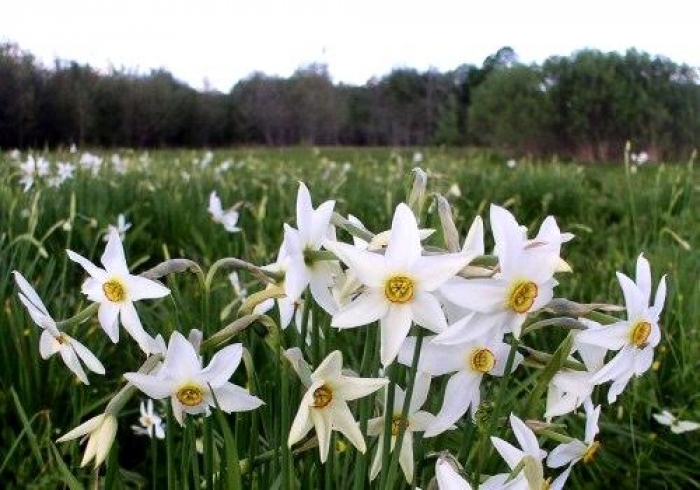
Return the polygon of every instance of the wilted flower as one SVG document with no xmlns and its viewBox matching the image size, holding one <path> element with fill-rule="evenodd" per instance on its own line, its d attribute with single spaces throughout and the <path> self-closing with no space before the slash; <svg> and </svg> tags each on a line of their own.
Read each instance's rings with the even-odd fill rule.
<svg viewBox="0 0 700 490">
<path fill-rule="evenodd" d="M 99 268 L 82 256 L 70 250 L 67 251 L 69 258 L 83 267 L 91 277 L 83 283 L 82 292 L 87 295 L 89 300 L 99 303 L 98 318 L 103 329 L 115 344 L 119 339 L 119 318 L 127 331 L 138 343 L 141 349 L 147 354 L 152 352 L 153 338 L 144 330 L 133 302 L 145 299 L 161 298 L 170 294 L 170 290 L 164 286 L 152 280 L 130 274 L 127 266 L 123 248 L 117 229 L 111 229 L 109 239 L 101 259 L 104 269 Z"/>
<path fill-rule="evenodd" d="M 227 413 L 254 410 L 264 402 L 251 394 L 246 390 L 227 381 L 240 364 L 243 350 L 242 344 L 236 344 L 226 347 L 215 354 L 206 368 L 202 368 L 202 361 L 192 344 L 176 330 L 171 336 L 163 364 L 156 374 L 126 373 L 125 378 L 149 397 L 157 400 L 170 397 L 174 416 L 179 423 L 183 425 L 183 413 L 209 415 L 211 407 L 217 407 Z"/>
<path fill-rule="evenodd" d="M 80 361 L 82 361 L 88 369 L 98 374 L 105 375 L 105 368 L 89 349 L 79 342 L 65 333 L 58 330 L 56 323 L 49 313 L 46 307 L 34 289 L 19 272 L 13 271 L 16 283 L 20 289 L 19 298 L 36 324 L 43 329 L 40 339 L 40 353 L 43 359 L 47 359 L 58 352 L 66 365 L 84 384 L 90 384 Z"/>
<path fill-rule="evenodd" d="M 340 431 L 362 454 L 366 451 L 366 445 L 358 424 L 355 420 L 346 402 L 369 395 L 387 384 L 388 379 L 362 378 L 342 375 L 342 353 L 336 350 L 329 354 L 310 376 L 310 382 L 291 427 L 288 442 L 289 447 L 299 441 L 314 427 L 318 438 L 321 463 L 325 463 L 330 449 L 331 433 L 334 430 Z"/>
</svg>

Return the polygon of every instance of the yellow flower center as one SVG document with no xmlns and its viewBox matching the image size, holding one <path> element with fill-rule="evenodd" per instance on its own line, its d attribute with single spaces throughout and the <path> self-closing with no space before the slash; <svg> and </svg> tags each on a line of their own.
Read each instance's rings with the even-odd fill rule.
<svg viewBox="0 0 700 490">
<path fill-rule="evenodd" d="M 486 373 L 493 369 L 495 365 L 496 360 L 494 355 L 489 349 L 485 348 L 480 348 L 473 351 L 470 357 L 470 364 L 472 369 L 482 373 Z"/>
<path fill-rule="evenodd" d="M 590 464 L 594 460 L 596 452 L 597 452 L 601 445 L 599 441 L 594 441 L 586 450 L 584 454 L 582 459 L 585 464 Z"/>
<path fill-rule="evenodd" d="M 177 399 L 184 405 L 189 407 L 193 407 L 198 405 L 202 403 L 203 399 L 203 393 L 202 389 L 198 386 L 193 384 L 189 384 L 181 387 L 176 394 Z"/>
<path fill-rule="evenodd" d="M 408 420 L 404 418 L 400 415 L 395 415 L 392 419 L 391 432 L 393 436 L 398 436 L 401 430 L 406 430 L 409 426 Z"/>
<path fill-rule="evenodd" d="M 126 297 L 126 291 L 122 283 L 115 279 L 111 279 L 103 284 L 102 288 L 105 295 L 109 301 L 116 302 L 122 302 Z"/>
<path fill-rule="evenodd" d="M 313 398 L 314 402 L 312 406 L 314 408 L 324 408 L 332 402 L 333 396 L 331 389 L 325 385 L 323 385 L 315 390 L 313 394 Z"/>
<path fill-rule="evenodd" d="M 507 304 L 509 308 L 518 313 L 526 313 L 532 306 L 538 294 L 538 287 L 534 282 L 528 281 L 519 281 L 512 287 Z"/>
<path fill-rule="evenodd" d="M 384 287 L 384 292 L 387 299 L 391 302 L 401 304 L 408 302 L 413 298 L 415 291 L 415 283 L 410 277 L 403 275 L 395 275 L 386 280 Z"/>
<path fill-rule="evenodd" d="M 62 345 L 67 342 L 67 340 L 63 334 L 61 334 L 54 338 L 60 345 Z"/>
<path fill-rule="evenodd" d="M 550 477 L 542 481 L 541 490 L 549 490 L 551 486 L 552 480 L 552 478 Z"/>
<path fill-rule="evenodd" d="M 632 330 L 631 337 L 631 341 L 634 345 L 640 349 L 646 347 L 648 339 L 651 333 L 652 328 L 650 323 L 645 321 L 638 321 L 634 326 Z"/>
</svg>

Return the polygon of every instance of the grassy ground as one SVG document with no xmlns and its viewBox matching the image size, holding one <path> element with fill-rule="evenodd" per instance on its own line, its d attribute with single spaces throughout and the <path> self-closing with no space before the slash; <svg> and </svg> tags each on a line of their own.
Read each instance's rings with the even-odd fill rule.
<svg viewBox="0 0 700 490">
<path fill-rule="evenodd" d="M 91 386 L 78 384 L 57 358 L 43 362 L 38 353 L 38 332 L 18 301 L 9 271 L 19 269 L 34 285 L 55 318 L 68 318 L 87 304 L 79 291 L 85 273 L 66 259 L 66 247 L 96 260 L 102 252 L 104 230 L 122 212 L 133 225 L 126 235 L 125 246 L 132 269 L 141 271 L 167 258 L 187 257 L 207 268 L 222 257 L 239 257 L 258 265 L 272 262 L 281 241 L 283 222 L 294 224 L 294 205 L 299 179 L 309 186 L 315 203 L 335 198 L 337 212 L 359 216 L 371 231 L 388 229 L 394 206 L 405 198 L 414 164 L 412 151 L 381 149 L 296 149 L 217 151 L 208 167 L 200 164 L 204 152 L 120 153 L 130 164 L 126 175 L 105 167 L 95 178 L 85 169 L 56 189 L 38 181 L 26 194 L 19 183 L 18 164 L 0 156 L 0 297 L 4 306 L 0 319 L 0 438 L 0 477 L 5 488 L 77 488 L 95 481 L 89 469 L 78 469 L 83 449 L 74 443 L 53 445 L 59 434 L 101 411 L 109 396 L 123 385 L 122 373 L 135 370 L 143 359 L 133 343 L 108 344 L 95 318 L 74 328 L 71 334 L 86 343 L 107 366 L 107 377 L 91 375 Z M 593 465 L 576 468 L 569 483 L 576 488 L 700 488 L 700 444 L 697 432 L 678 435 L 655 423 L 650 415 L 668 407 L 685 419 L 700 420 L 700 363 L 699 359 L 700 289 L 697 285 L 700 268 L 700 178 L 691 163 L 650 164 L 631 172 L 622 165 L 597 166 L 521 161 L 512 169 L 500 158 L 483 153 L 429 149 L 419 165 L 429 172 L 429 190 L 449 196 L 462 237 L 476 213 L 487 218 L 489 202 L 505 205 L 532 231 L 549 213 L 556 217 L 562 229 L 577 234 L 562 253 L 576 272 L 562 279 L 556 295 L 583 302 L 622 301 L 614 271 L 632 274 L 636 257 L 642 250 L 651 263 L 654 281 L 667 272 L 670 290 L 662 320 L 663 336 L 652 371 L 632 384 L 614 406 L 604 406 L 601 427 L 602 453 Z M 259 411 L 186 428 L 184 437 L 177 428 L 169 445 L 134 435 L 128 427 L 137 422 L 138 402 L 133 399 L 120 420 L 118 443 L 101 474 L 107 487 L 164 488 L 169 465 L 177 464 L 179 486 L 218 462 L 195 457 L 193 440 L 210 429 L 218 445 L 229 429 L 237 441 L 238 458 L 258 462 L 242 476 L 244 488 L 266 489 L 296 481 L 303 488 L 362 488 L 357 468 L 371 463 L 374 439 L 364 459 L 337 437 L 338 447 L 329 464 L 320 467 L 315 449 L 292 457 L 285 449 L 286 435 L 282 429 L 294 417 L 303 388 L 296 379 L 284 377 L 259 334 L 252 330 L 241 337 L 256 365 L 247 382 L 268 404 Z M 224 274 L 219 275 L 206 302 L 190 276 L 168 278 L 173 298 L 138 307 L 143 322 L 151 333 L 200 328 L 209 335 L 233 320 L 231 302 L 237 300 Z M 329 328 L 329 318 L 316 314 L 314 327 L 325 332 L 324 341 L 313 342 L 312 361 L 339 347 L 357 370 L 370 333 L 364 328 L 352 337 Z M 425 489 L 434 467 L 433 452 L 448 448 L 464 463 L 469 450 L 462 447 L 462 429 L 417 445 L 416 482 Z M 215 189 L 226 207 L 241 200 L 241 233 L 231 235 L 207 216 L 208 195 Z M 532 388 L 526 369 L 511 381 L 514 400 Z M 543 334 L 533 339 L 537 347 L 553 349 L 560 337 Z M 282 338 L 284 348 L 298 343 L 298 335 L 290 328 Z M 77 161 L 77 155 L 49 154 L 49 161 Z M 247 383 L 242 367 L 232 379 L 239 384 Z M 428 209 L 428 222 L 438 227 L 435 211 Z M 243 276 L 252 291 L 260 288 L 250 276 Z M 427 405 L 439 409 L 439 397 L 433 396 Z M 486 403 L 494 397 L 490 387 L 485 394 Z M 358 411 L 371 411 L 371 407 L 360 404 Z M 442 245 L 439 232 L 432 243 Z"/>
</svg>

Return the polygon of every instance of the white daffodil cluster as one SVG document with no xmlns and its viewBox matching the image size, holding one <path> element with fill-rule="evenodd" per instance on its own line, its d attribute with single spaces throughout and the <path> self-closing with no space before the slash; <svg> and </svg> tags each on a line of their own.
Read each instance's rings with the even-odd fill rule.
<svg viewBox="0 0 700 490">
<path fill-rule="evenodd" d="M 632 378 L 648 371 L 661 338 L 660 318 L 666 294 L 665 277 L 658 282 L 652 305 L 652 278 L 649 264 L 642 254 L 637 260 L 636 281 L 618 272 L 627 318 L 613 317 L 614 305 L 582 304 L 554 296 L 560 274 L 573 272 L 560 250 L 574 236 L 561 231 L 554 217 L 546 217 L 533 238 L 506 208 L 491 204 L 489 217 L 494 249 L 487 255 L 483 220 L 476 216 L 462 245 L 446 199 L 437 206 L 446 248 L 428 242 L 435 231 L 419 227 L 426 174 L 418 170 L 412 199 L 395 207 L 390 229 L 373 235 L 355 215 L 346 219 L 334 212 L 336 201 L 328 200 L 314 208 L 308 187 L 300 182 L 296 204 L 296 228 L 284 223 L 283 240 L 274 263 L 259 267 L 234 258 L 220 259 L 206 274 L 192 261 L 176 258 L 137 276 L 128 269 L 119 228 L 111 227 L 100 267 L 69 249 L 68 256 L 89 274 L 81 289 L 92 305 L 69 320 L 56 323 L 28 281 L 15 271 L 21 301 L 41 330 L 40 353 L 45 359 L 57 352 L 81 381 L 88 382 L 83 365 L 96 374 L 106 374 L 102 363 L 82 344 L 64 332 L 97 314 L 98 322 L 111 341 L 117 343 L 121 324 L 148 358 L 139 370 L 123 375 L 129 384 L 111 400 L 104 412 L 62 437 L 61 441 L 88 435 L 84 464 L 93 458 L 98 466 L 104 460 L 115 436 L 119 411 L 137 389 L 152 399 L 141 406 L 140 433 L 163 438 L 162 418 L 153 411 L 153 400 L 169 400 L 172 415 L 182 426 L 186 416 L 209 415 L 214 408 L 227 413 L 255 410 L 265 402 L 229 381 L 243 359 L 249 372 L 252 361 L 241 343 L 224 345 L 249 325 L 260 322 L 268 329 L 285 329 L 293 320 L 303 337 L 291 332 L 280 332 L 271 351 L 286 377 L 295 372 L 303 387 L 298 410 L 288 427 L 287 446 L 301 452 L 318 444 L 320 464 L 335 453 L 331 433 L 338 432 L 362 454 L 371 449 L 365 437 L 377 438 L 367 481 L 400 468 L 407 483 L 414 481 L 414 445 L 422 438 L 437 438 L 447 431 L 479 425 L 482 446 L 491 444 L 504 461 L 504 473 L 483 476 L 470 460 L 465 473 L 451 456 L 442 452 L 435 467 L 436 485 L 442 489 L 562 489 L 575 463 L 591 463 L 601 443 L 597 439 L 601 405 L 594 406 L 594 387 L 611 381 L 606 401 L 613 404 Z M 227 265 L 252 274 L 263 286 L 256 292 L 235 273 L 229 276 L 241 317 L 206 339 L 195 329 L 188 338 L 175 330 L 166 342 L 162 335 L 141 322 L 135 303 L 170 296 L 170 289 L 157 280 L 171 273 L 196 270 L 207 293 L 216 270 Z M 377 346 L 365 344 L 362 365 L 343 366 L 343 360 L 358 358 L 338 349 L 320 353 L 317 348 L 332 335 L 343 345 L 365 325 L 366 338 L 378 337 Z M 568 331 L 565 339 L 553 353 L 539 351 L 527 345 L 532 332 L 558 326 Z M 237 207 L 225 212 L 215 191 L 210 194 L 209 214 L 229 232 L 239 231 Z M 566 425 L 552 420 L 575 412 L 582 405 L 587 415 L 583 440 L 556 431 Z M 522 376 L 524 383 L 533 383 L 529 400 L 504 396 L 511 376 Z M 494 435 L 510 412 L 509 425 L 520 447 Z M 538 438 L 561 443 L 547 455 Z M 553 479 L 546 476 L 543 461 L 551 468 L 566 468 Z M 657 421 L 679 428 L 681 424 L 665 413 Z M 338 240 L 338 228 L 352 235 L 351 242 Z M 357 420 L 356 403 L 365 406 L 363 423 Z M 201 353 L 215 346 L 223 346 L 209 358 Z M 528 414 L 526 421 L 515 415 L 522 410 Z M 315 359 L 315 369 L 304 359 Z M 293 337 L 301 345 L 288 345 Z M 197 164 L 207 166 L 211 157 Z"/>
</svg>

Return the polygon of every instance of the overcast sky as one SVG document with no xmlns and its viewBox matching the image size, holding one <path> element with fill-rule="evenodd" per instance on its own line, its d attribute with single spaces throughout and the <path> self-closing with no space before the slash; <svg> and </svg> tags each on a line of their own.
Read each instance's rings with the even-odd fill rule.
<svg viewBox="0 0 700 490">
<path fill-rule="evenodd" d="M 146 71 L 163 66 L 179 78 L 201 89 L 205 77 L 213 87 L 227 92 L 235 82 L 256 70 L 288 77 L 299 66 L 313 62 L 326 62 L 334 80 L 362 85 L 371 77 L 386 74 L 394 67 L 435 68 L 445 71 L 466 63 L 481 64 L 484 58 L 506 44 L 512 46 L 522 62 L 540 62 L 552 54 L 567 55 L 584 47 L 621 51 L 631 47 L 700 67 L 698 32 L 700 1 L 696 0 L 587 0 L 524 0 L 458 1 L 436 0 L 413 1 L 317 0 L 200 0 L 196 1 L 160 0 L 1 0 L 0 5 L 0 41 L 14 41 L 49 65 L 55 57 L 88 63 L 97 68 L 124 67 Z"/>
</svg>

